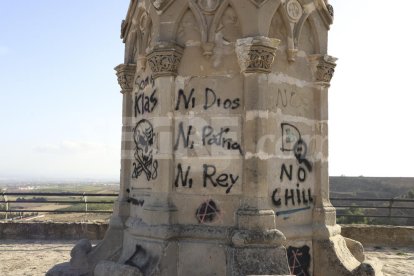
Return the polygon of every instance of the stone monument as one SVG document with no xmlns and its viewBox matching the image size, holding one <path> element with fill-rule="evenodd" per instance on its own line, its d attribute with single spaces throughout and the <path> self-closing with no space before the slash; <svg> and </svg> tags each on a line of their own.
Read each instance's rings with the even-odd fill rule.
<svg viewBox="0 0 414 276">
<path fill-rule="evenodd" d="M 55 266 L 48 275 L 316 275 L 381 275 L 374 265 L 364 262 L 363 248 L 359 243 L 342 237 L 336 221 L 336 213 L 329 200 L 328 165 L 328 90 L 337 60 L 327 54 L 328 31 L 333 19 L 333 8 L 324 0 L 132 0 L 126 18 L 122 24 L 121 36 L 125 44 L 125 62 L 115 68 L 123 97 L 123 126 L 120 194 L 104 240 L 93 248 L 84 239 L 73 249 L 71 263 Z"/>
</svg>

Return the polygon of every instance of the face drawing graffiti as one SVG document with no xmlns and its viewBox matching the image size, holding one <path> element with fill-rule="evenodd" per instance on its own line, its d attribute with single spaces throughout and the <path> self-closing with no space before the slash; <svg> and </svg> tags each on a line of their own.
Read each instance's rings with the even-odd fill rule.
<svg viewBox="0 0 414 276">
<path fill-rule="evenodd" d="M 283 152 L 288 151 L 293 152 L 295 157 L 300 164 L 304 164 L 310 173 L 312 170 L 312 165 L 307 158 L 307 152 L 308 148 L 306 142 L 302 138 L 301 134 L 298 128 L 291 124 L 287 123 L 281 123 L 282 133 L 282 147 L 281 149 Z"/>
<path fill-rule="evenodd" d="M 148 181 L 157 177 L 158 162 L 153 160 L 154 133 L 153 126 L 147 119 L 143 119 L 139 121 L 134 129 L 134 134 L 133 136 L 135 144 L 135 151 L 134 155 L 135 161 L 133 164 L 134 168 L 132 178 L 138 178 L 143 172 L 146 176 Z"/>
</svg>

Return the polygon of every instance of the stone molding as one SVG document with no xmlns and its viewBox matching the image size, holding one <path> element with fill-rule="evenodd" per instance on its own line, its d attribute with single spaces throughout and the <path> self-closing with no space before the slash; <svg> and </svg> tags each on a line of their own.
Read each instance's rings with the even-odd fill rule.
<svg viewBox="0 0 414 276">
<path fill-rule="evenodd" d="M 269 0 L 249 0 L 258 8 L 259 8 Z"/>
<path fill-rule="evenodd" d="M 177 44 L 173 43 L 158 43 L 150 52 L 147 56 L 148 63 L 153 73 L 153 77 L 156 78 L 164 76 L 176 76 L 178 71 L 179 64 L 180 64 L 183 52 L 183 48 Z"/>
<path fill-rule="evenodd" d="M 165 11 L 174 1 L 175 0 L 151 0 L 151 2 L 154 7 L 157 11 L 161 13 Z"/>
<path fill-rule="evenodd" d="M 286 12 L 290 21 L 294 23 L 296 23 L 302 18 L 303 14 L 303 9 L 301 5 L 298 1 L 299 0 L 289 0 L 286 4 Z"/>
<path fill-rule="evenodd" d="M 118 78 L 118 82 L 121 87 L 121 92 L 122 94 L 127 93 L 131 93 L 133 89 L 134 79 L 135 74 L 136 70 L 136 64 L 121 64 L 114 68 L 116 70 L 116 74 Z"/>
<path fill-rule="evenodd" d="M 274 38 L 262 37 L 250 37 L 237 40 L 236 45 L 236 51 L 238 59 L 239 64 L 241 68 L 241 72 L 246 73 L 270 73 L 276 54 L 280 40 Z"/>
</svg>

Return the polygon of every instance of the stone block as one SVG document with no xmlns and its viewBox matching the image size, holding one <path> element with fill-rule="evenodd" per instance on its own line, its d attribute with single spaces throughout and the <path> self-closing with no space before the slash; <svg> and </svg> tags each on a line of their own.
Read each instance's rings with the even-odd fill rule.
<svg viewBox="0 0 414 276">
<path fill-rule="evenodd" d="M 184 242 L 180 243 L 179 248 L 179 254 L 180 256 L 178 268 L 178 275 L 194 275 L 194 274 L 202 276 L 222 275 L 226 275 L 226 265 L 227 261 L 226 256 L 226 248 L 222 245 L 216 244 L 212 244 L 204 243 L 200 241 L 196 241 L 192 242 Z"/>
<path fill-rule="evenodd" d="M 94 276 L 143 276 L 143 275 L 138 268 L 131 266 L 108 261 L 102 261 L 97 264 L 97 265 L 94 270 Z"/>
<path fill-rule="evenodd" d="M 268 248 L 264 247 L 258 247 L 254 248 L 248 247 L 250 248 L 231 248 L 229 251 L 229 267 L 230 271 L 227 275 L 239 276 L 242 275 L 281 275 L 290 274 L 286 254 L 285 248 L 281 247 L 272 247 Z"/>
</svg>

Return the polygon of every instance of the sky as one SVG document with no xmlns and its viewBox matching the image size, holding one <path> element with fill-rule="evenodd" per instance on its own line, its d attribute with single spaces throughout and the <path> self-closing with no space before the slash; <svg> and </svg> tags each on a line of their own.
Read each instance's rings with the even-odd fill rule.
<svg viewBox="0 0 414 276">
<path fill-rule="evenodd" d="M 126 14 L 130 0 L 42 0 L 30 1 L 0 0 L 0 179 L 119 179 L 122 99 L 113 68 L 123 62 L 123 45 L 120 39 L 120 25 Z M 338 58 L 338 65 L 329 93 L 330 131 L 330 175 L 361 176 L 414 176 L 412 167 L 413 148 L 409 142 L 414 135 L 414 128 L 411 122 L 414 96 L 411 84 L 414 61 L 414 39 L 412 35 L 412 13 L 414 0 L 401 0 L 393 5 L 384 0 L 330 0 L 335 9 L 335 20 L 329 35 L 329 54 Z"/>
</svg>

